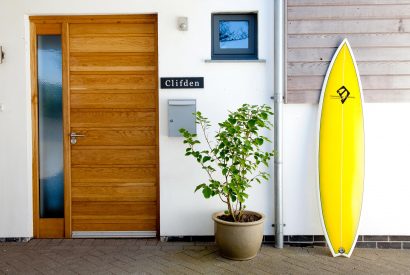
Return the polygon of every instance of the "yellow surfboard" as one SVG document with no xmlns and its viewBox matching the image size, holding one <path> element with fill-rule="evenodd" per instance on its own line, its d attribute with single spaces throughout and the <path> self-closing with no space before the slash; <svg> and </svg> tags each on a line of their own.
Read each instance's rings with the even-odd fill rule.
<svg viewBox="0 0 410 275">
<path fill-rule="evenodd" d="M 333 255 L 350 257 L 356 244 L 361 213 L 364 182 L 364 134 L 363 111 L 363 98 L 361 84 L 357 67 L 351 48 L 346 38 L 337 50 L 328 69 L 322 88 L 319 109 L 319 134 L 318 157 L 318 184 L 322 224 L 328 245 Z"/>
</svg>

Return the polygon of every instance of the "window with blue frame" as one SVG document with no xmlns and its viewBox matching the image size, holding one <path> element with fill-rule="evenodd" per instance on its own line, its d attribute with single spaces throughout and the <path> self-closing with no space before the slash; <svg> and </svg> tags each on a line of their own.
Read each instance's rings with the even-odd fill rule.
<svg viewBox="0 0 410 275">
<path fill-rule="evenodd" d="M 257 48 L 257 15 L 253 13 L 249 14 L 212 14 L 212 59 L 217 60 L 247 60 L 258 59 Z"/>
</svg>

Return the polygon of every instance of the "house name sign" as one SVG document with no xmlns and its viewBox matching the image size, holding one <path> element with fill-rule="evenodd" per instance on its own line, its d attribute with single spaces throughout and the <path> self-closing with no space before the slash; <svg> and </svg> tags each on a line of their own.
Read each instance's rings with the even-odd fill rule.
<svg viewBox="0 0 410 275">
<path fill-rule="evenodd" d="M 191 89 L 204 88 L 204 77 L 161 77 L 160 81 L 161 87 L 161 89 Z"/>
</svg>

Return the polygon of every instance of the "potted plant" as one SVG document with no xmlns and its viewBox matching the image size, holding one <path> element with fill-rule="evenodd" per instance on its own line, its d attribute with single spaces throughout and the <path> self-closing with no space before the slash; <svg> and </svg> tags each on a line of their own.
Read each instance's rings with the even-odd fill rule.
<svg viewBox="0 0 410 275">
<path fill-rule="evenodd" d="M 261 245 L 263 236 L 263 223 L 266 217 L 261 213 L 246 210 L 245 202 L 248 197 L 247 191 L 255 182 L 259 183 L 269 178 L 269 173 L 260 170 L 260 165 L 268 167 L 273 152 L 263 150 L 264 143 L 271 141 L 261 134 L 261 130 L 269 130 L 272 125 L 269 119 L 273 114 L 270 107 L 266 105 L 254 105 L 244 104 L 234 112 L 230 112 L 227 119 L 219 124 L 219 128 L 215 135 L 213 140 L 209 139 L 210 121 L 199 112 L 195 113 L 197 123 L 200 127 L 204 137 L 204 142 L 200 141 L 196 134 L 192 134 L 184 129 L 179 129 L 187 146 L 185 155 L 194 157 L 208 176 L 208 181 L 197 186 L 195 191 L 202 190 L 203 196 L 208 199 L 217 195 L 226 206 L 226 211 L 214 213 L 212 217 L 215 225 L 215 239 L 222 256 L 236 260 L 246 260 L 255 257 Z M 203 148 L 197 148 L 200 144 Z"/>
</svg>

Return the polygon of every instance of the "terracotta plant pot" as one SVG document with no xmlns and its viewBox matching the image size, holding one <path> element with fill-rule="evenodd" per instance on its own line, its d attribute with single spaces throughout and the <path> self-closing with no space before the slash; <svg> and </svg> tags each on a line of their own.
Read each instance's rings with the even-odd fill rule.
<svg viewBox="0 0 410 275">
<path fill-rule="evenodd" d="M 218 212 L 213 214 L 212 219 L 214 220 L 215 240 L 220 250 L 221 255 L 226 258 L 234 260 L 248 260 L 255 257 L 260 249 L 263 237 L 263 224 L 265 220 L 265 215 L 260 213 L 249 211 L 244 212 L 259 215 L 261 219 L 254 222 L 245 222 L 244 223 L 223 221 L 217 218 L 225 213 L 223 212 Z"/>
</svg>

